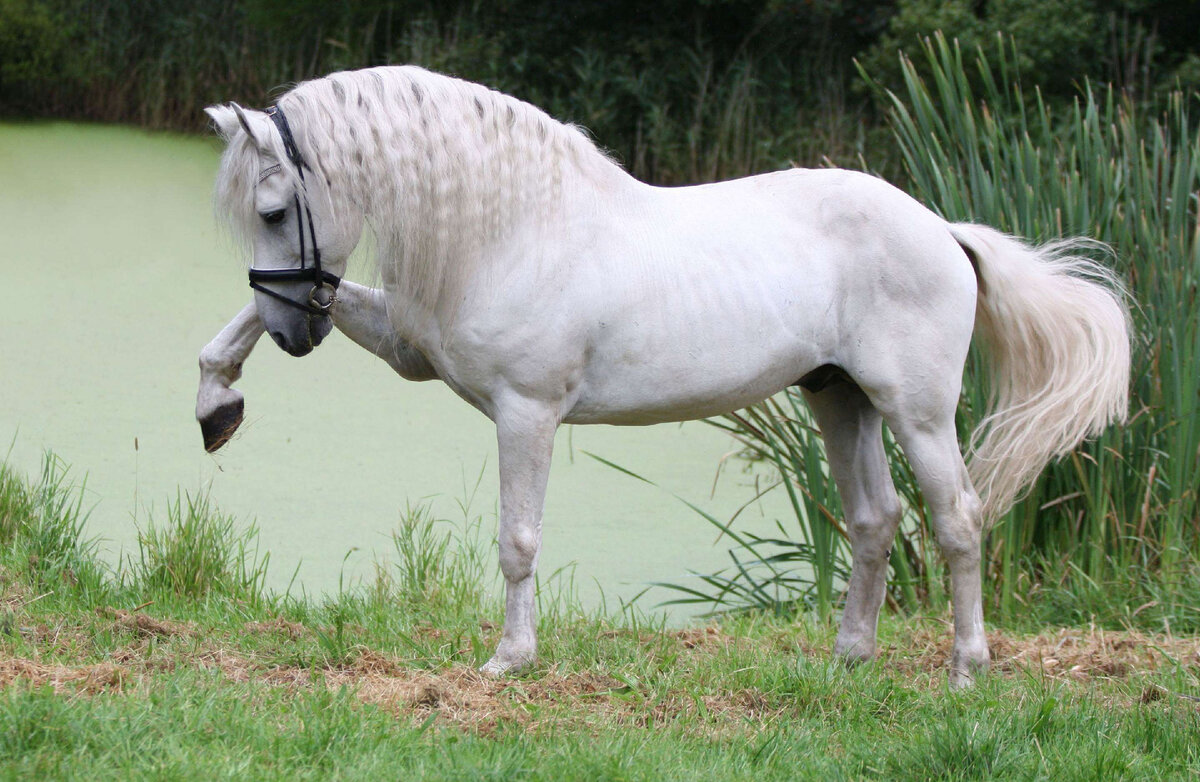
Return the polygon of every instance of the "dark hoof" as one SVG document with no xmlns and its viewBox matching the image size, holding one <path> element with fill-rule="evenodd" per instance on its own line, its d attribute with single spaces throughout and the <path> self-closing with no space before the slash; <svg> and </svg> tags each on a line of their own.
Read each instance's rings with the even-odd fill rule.
<svg viewBox="0 0 1200 782">
<path fill-rule="evenodd" d="M 210 416 L 200 421 L 204 443 L 205 451 L 212 453 L 219 449 L 230 439 L 242 422 L 244 410 L 244 400 L 239 399 L 235 402 L 218 407 Z"/>
</svg>

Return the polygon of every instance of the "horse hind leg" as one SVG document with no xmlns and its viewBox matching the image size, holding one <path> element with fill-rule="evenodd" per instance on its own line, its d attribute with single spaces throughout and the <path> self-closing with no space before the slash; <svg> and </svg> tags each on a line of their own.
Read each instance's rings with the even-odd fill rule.
<svg viewBox="0 0 1200 782">
<path fill-rule="evenodd" d="M 882 416 L 859 387 L 839 371 L 814 382 L 808 378 L 801 385 L 822 433 L 829 465 L 843 502 L 853 559 L 841 625 L 834 652 L 849 662 L 869 661 L 875 654 L 878 615 L 885 596 L 888 559 L 902 511 L 891 477 L 882 439 Z"/>
<path fill-rule="evenodd" d="M 936 414 L 931 414 L 926 397 L 917 410 L 909 411 L 907 416 L 885 411 L 885 418 L 912 468 L 929 508 L 936 538 L 950 570 L 954 621 L 954 640 L 951 663 L 950 680 L 952 686 L 959 687 L 972 684 L 976 675 L 988 669 L 990 658 L 983 623 L 981 574 L 982 506 L 969 478 L 958 444 L 954 420 L 954 398 L 944 400 Z"/>
</svg>

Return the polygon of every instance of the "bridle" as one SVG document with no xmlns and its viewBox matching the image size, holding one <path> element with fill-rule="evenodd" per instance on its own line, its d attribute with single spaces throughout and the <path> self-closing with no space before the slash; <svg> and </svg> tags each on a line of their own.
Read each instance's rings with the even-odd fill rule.
<svg viewBox="0 0 1200 782">
<path fill-rule="evenodd" d="M 314 226 L 306 193 L 304 204 L 304 218 L 301 217 L 300 195 L 298 190 L 293 196 L 296 209 L 299 243 L 300 267 L 293 269 L 260 269 L 250 268 L 248 274 L 250 287 L 298 309 L 314 315 L 327 315 L 336 300 L 336 292 L 342 278 L 322 269 L 320 251 L 316 239 Z M 289 161 L 298 171 L 302 188 L 304 184 L 304 169 L 308 167 L 297 146 L 286 117 L 278 106 L 267 109 L 267 113 L 279 132 Z M 313 285 L 307 296 L 307 302 L 294 300 L 266 287 L 261 283 L 290 282 L 299 282 L 310 281 Z M 305 266 L 305 217 L 312 248 L 312 266 Z M 259 174 L 259 183 L 281 168 L 277 163 Z M 316 296 L 324 288 L 331 290 L 328 303 L 322 304 Z"/>
</svg>

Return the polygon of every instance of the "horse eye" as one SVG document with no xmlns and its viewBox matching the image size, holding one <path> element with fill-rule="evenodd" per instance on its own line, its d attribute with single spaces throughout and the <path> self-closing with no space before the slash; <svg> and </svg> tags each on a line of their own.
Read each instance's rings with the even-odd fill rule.
<svg viewBox="0 0 1200 782">
<path fill-rule="evenodd" d="M 274 225 L 282 222 L 286 215 L 286 210 L 281 209 L 261 214 L 262 219 L 268 224 Z"/>
</svg>

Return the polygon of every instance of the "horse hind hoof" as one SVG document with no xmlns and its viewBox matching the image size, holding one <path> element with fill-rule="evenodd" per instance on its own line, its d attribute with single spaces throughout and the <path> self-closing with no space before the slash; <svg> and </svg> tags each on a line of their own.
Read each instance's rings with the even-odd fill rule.
<svg viewBox="0 0 1200 782">
<path fill-rule="evenodd" d="M 986 647 L 981 649 L 965 650 L 955 649 L 952 656 L 948 682 L 951 689 L 958 690 L 969 688 L 974 686 L 977 680 L 986 675 L 990 667 L 990 656 Z"/>
<path fill-rule="evenodd" d="M 199 422 L 201 427 L 205 450 L 210 453 L 215 452 L 228 442 L 243 421 L 244 411 L 244 399 L 239 400 L 221 406 L 216 409 L 208 416 Z"/>
</svg>

